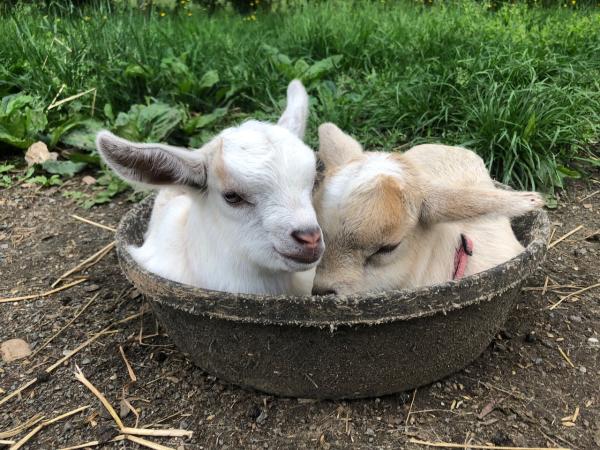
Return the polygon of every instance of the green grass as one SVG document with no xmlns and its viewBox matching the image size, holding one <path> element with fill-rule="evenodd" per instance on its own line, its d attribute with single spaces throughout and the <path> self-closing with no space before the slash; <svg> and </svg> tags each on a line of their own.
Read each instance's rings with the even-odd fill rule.
<svg viewBox="0 0 600 450">
<path fill-rule="evenodd" d="M 576 158 L 598 161 L 592 150 L 600 135 L 600 7 L 583 9 L 507 6 L 494 13 L 483 3 L 464 2 L 423 7 L 420 2 L 328 2 L 312 2 L 281 15 L 258 12 L 256 21 L 225 13 L 211 16 L 194 9 L 193 16 L 151 13 L 110 8 L 107 4 L 60 16 L 48 15 L 26 7 L 14 8 L 0 14 L 0 97 L 20 92 L 31 95 L 39 108 L 50 104 L 64 84 L 60 99 L 95 87 L 94 119 L 131 138 L 167 140 L 178 145 L 198 145 L 216 130 L 251 116 L 267 119 L 277 117 L 282 105 L 286 85 L 294 76 L 304 79 L 312 99 L 308 142 L 316 147 L 316 126 L 330 120 L 358 138 L 367 148 L 392 150 L 423 142 L 439 142 L 466 146 L 480 153 L 497 179 L 521 188 L 552 189 L 566 176 L 578 176 L 573 167 Z M 92 116 L 92 93 L 47 112 L 47 123 L 22 132 L 26 141 L 39 131 L 50 144 L 79 143 L 81 121 Z M 2 135 L 2 114 L 0 109 L 0 140 Z"/>
</svg>

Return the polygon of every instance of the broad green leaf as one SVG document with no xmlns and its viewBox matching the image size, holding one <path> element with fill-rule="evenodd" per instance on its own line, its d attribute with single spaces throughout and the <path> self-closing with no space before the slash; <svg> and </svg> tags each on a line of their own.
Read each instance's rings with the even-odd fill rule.
<svg viewBox="0 0 600 450">
<path fill-rule="evenodd" d="M 43 163 L 42 166 L 43 170 L 49 173 L 68 177 L 69 178 L 73 177 L 74 175 L 82 170 L 86 167 L 86 163 L 81 162 L 65 161 L 54 161 L 50 160 Z"/>
<path fill-rule="evenodd" d="M 333 56 L 326 58 L 315 63 L 308 68 L 301 77 L 304 81 L 308 82 L 320 79 L 325 75 L 331 71 L 336 68 L 337 64 L 341 61 L 343 55 L 333 55 Z"/>
<path fill-rule="evenodd" d="M 576 179 L 581 178 L 581 174 L 578 171 L 571 168 L 565 166 L 559 165 L 557 168 L 558 172 L 563 176 Z"/>
<path fill-rule="evenodd" d="M 219 76 L 218 72 L 214 70 L 210 70 L 203 75 L 198 84 L 199 88 L 206 89 L 210 88 L 217 84 L 219 81 Z"/>
<path fill-rule="evenodd" d="M 95 142 L 96 134 L 103 128 L 103 124 L 97 120 L 91 119 L 77 122 L 75 126 L 69 128 L 65 134 L 60 139 L 61 142 L 71 147 L 84 150 L 92 151 L 96 149 Z"/>
<path fill-rule="evenodd" d="M 213 123 L 220 118 L 224 117 L 227 113 L 227 108 L 219 108 L 208 114 L 203 114 L 195 116 L 188 120 L 184 125 L 183 130 L 188 134 L 192 134 L 200 129 L 205 127 Z"/>
<path fill-rule="evenodd" d="M 47 118 L 40 100 L 33 97 L 21 93 L 4 97 L 0 105 L 0 142 L 4 142 L 15 147 L 25 149 L 38 140 L 38 134 L 45 130 L 47 123 Z"/>
</svg>

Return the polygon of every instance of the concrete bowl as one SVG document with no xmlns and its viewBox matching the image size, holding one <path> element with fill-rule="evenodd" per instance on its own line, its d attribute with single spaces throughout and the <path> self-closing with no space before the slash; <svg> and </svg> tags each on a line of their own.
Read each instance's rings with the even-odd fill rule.
<svg viewBox="0 0 600 450">
<path fill-rule="evenodd" d="M 293 296 L 269 296 L 237 294 L 202 289 L 167 280 L 140 267 L 127 252 L 128 245 L 141 245 L 154 201 L 150 198 L 136 206 L 123 217 L 117 232 L 117 248 L 121 266 L 128 279 L 151 303 L 154 313 L 178 348 L 185 353 L 201 368 L 227 382 L 281 396 L 328 399 L 357 398 L 385 395 L 411 389 L 433 382 L 465 367 L 480 355 L 506 320 L 525 280 L 539 266 L 545 255 L 549 220 L 545 211 L 537 211 L 513 221 L 513 230 L 526 249 L 510 261 L 486 271 L 460 280 L 414 290 L 401 290 L 359 295 Z"/>
</svg>

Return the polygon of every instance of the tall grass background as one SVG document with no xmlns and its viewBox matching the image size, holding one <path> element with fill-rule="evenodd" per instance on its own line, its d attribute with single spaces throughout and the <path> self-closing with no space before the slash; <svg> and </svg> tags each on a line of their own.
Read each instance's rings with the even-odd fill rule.
<svg viewBox="0 0 600 450">
<path fill-rule="evenodd" d="M 280 13 L 257 13 L 247 16 L 224 12 L 211 14 L 197 7 L 177 12 L 117 8 L 106 2 L 52 13 L 24 5 L 0 12 L 0 97 L 21 91 L 36 96 L 43 105 L 50 104 L 64 84 L 61 98 L 96 87 L 93 116 L 111 128 L 118 112 L 127 112 L 133 104 L 161 102 L 181 109 L 186 119 L 164 139 L 183 145 L 199 142 L 183 130 L 191 117 L 229 108 L 201 136 L 249 117 L 274 119 L 282 109 L 286 84 L 294 77 L 304 79 L 312 99 L 308 143 L 317 146 L 316 126 L 330 120 L 357 138 L 367 149 L 397 151 L 422 142 L 439 142 L 471 148 L 482 156 L 496 179 L 520 188 L 553 189 L 566 176 L 579 176 L 575 169 L 582 162 L 598 164 L 597 145 L 600 132 L 600 8 L 537 8 L 524 5 L 507 5 L 497 8 L 485 2 L 450 2 L 426 7 L 420 2 L 373 2 L 332 1 L 308 2 Z M 92 117 L 92 103 L 84 97 L 49 112 L 47 134 L 73 116 Z"/>
</svg>

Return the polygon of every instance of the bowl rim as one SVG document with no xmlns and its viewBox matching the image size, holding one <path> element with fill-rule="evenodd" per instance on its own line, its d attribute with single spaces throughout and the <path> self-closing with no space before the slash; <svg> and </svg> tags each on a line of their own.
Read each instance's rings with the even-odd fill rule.
<svg viewBox="0 0 600 450">
<path fill-rule="evenodd" d="M 531 240 L 522 252 L 506 262 L 482 272 L 461 279 L 414 289 L 404 289 L 344 295 L 335 294 L 321 295 L 270 295 L 234 293 L 210 290 L 173 281 L 151 272 L 142 267 L 135 261 L 127 250 L 132 240 L 129 234 L 130 227 L 135 226 L 153 205 L 155 196 L 151 195 L 130 209 L 121 219 L 115 236 L 120 265 L 128 279 L 135 285 L 137 289 L 152 300 L 190 314 L 240 322 L 263 324 L 310 326 L 335 329 L 340 326 L 361 324 L 370 325 L 395 321 L 403 321 L 449 312 L 492 299 L 520 285 L 540 264 L 546 254 L 549 223 L 547 213 L 542 209 L 532 212 L 530 232 Z M 495 284 L 495 289 L 485 289 Z"/>
</svg>

